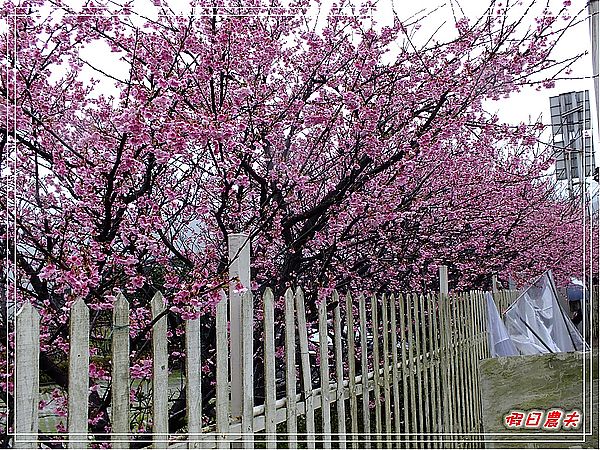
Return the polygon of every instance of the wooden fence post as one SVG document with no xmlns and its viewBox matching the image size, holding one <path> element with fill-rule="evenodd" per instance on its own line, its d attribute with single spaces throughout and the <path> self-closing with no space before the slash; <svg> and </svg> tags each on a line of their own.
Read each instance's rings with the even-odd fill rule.
<svg viewBox="0 0 600 450">
<path fill-rule="evenodd" d="M 498 277 L 496 273 L 492 274 L 492 291 L 493 293 L 497 293 L 498 291 Z"/>
<path fill-rule="evenodd" d="M 447 266 L 441 265 L 439 268 L 439 300 L 438 304 L 439 316 L 439 330 L 441 341 L 441 354 L 442 368 L 441 373 L 442 377 L 443 397 L 443 427 L 439 432 L 453 432 L 451 412 L 452 408 L 450 404 L 451 399 L 450 392 L 450 366 L 448 354 L 451 350 L 449 347 L 449 320 L 447 312 L 448 310 L 448 297 L 449 291 Z"/>
<path fill-rule="evenodd" d="M 242 414 L 242 426 L 241 430 L 244 443 L 244 448 L 254 448 L 253 439 L 253 424 L 254 418 L 253 414 L 254 400 L 254 311 L 253 304 L 254 300 L 249 286 L 248 289 L 242 297 L 242 343 L 242 372 L 243 380 L 242 385 L 243 389 Z"/>
<path fill-rule="evenodd" d="M 237 286 L 241 283 L 246 289 L 250 289 L 250 236 L 245 233 L 234 233 L 229 235 L 228 240 L 229 274 L 230 282 L 229 286 L 230 330 L 230 354 L 231 376 L 231 414 L 234 420 L 238 420 L 242 418 L 243 388 L 242 336 L 241 326 L 243 297 Z"/>
<path fill-rule="evenodd" d="M 112 447 L 122 449 L 129 448 L 129 399 L 130 395 L 129 378 L 129 355 L 130 351 L 129 334 L 129 303 L 123 295 L 119 294 L 114 305 L 113 314 L 112 345 L 112 385 L 111 389 L 112 397 L 112 431 L 111 440 L 114 440 Z"/>
<path fill-rule="evenodd" d="M 36 309 L 29 303 L 25 303 L 20 309 L 16 316 L 15 385 L 14 389 L 15 395 L 15 427 L 14 448 L 27 449 L 37 449 L 38 429 L 39 379 L 39 326 L 40 316 Z"/>
<path fill-rule="evenodd" d="M 69 339 L 69 373 L 68 396 L 68 417 L 69 449 L 80 449 L 87 448 L 88 414 L 89 363 L 89 309 L 82 298 L 78 298 L 70 308 Z"/>
<path fill-rule="evenodd" d="M 157 292 L 153 297 L 151 303 L 152 314 L 153 320 L 162 315 L 162 317 L 153 324 L 152 335 L 153 368 L 152 377 L 152 397 L 153 403 L 152 407 L 153 413 L 152 418 L 153 422 L 153 447 L 157 449 L 164 448 L 168 443 L 168 361 L 167 338 L 167 317 L 163 313 L 165 309 L 164 299 L 161 293 Z"/>
<path fill-rule="evenodd" d="M 439 268 L 439 287 L 440 295 L 446 295 L 446 297 L 449 293 L 448 277 L 448 273 L 447 266 L 443 265 L 442 264 Z"/>
</svg>

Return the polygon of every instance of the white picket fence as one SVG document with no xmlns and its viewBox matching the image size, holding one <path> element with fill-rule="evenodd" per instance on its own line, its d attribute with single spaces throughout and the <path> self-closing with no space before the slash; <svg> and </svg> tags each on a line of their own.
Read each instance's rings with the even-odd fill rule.
<svg viewBox="0 0 600 450">
<path fill-rule="evenodd" d="M 166 315 L 156 321 L 152 330 L 152 409 L 153 435 L 140 435 L 130 431 L 129 303 L 123 295 L 118 296 L 113 309 L 111 434 L 107 438 L 114 448 L 128 448 L 131 442 L 152 438 L 153 448 L 221 448 L 238 447 L 253 448 L 260 443 L 271 449 L 284 442 L 287 447 L 361 448 L 372 442 L 379 447 L 389 447 L 401 440 L 403 445 L 439 447 L 458 438 L 464 445 L 475 444 L 482 438 L 477 362 L 488 355 L 486 331 L 484 294 L 478 291 L 454 296 L 414 294 L 365 298 L 347 295 L 341 299 L 336 291 L 318 309 L 319 381 L 312 378 L 311 367 L 317 360 L 309 353 L 309 337 L 315 333 L 307 328 L 303 290 L 285 291 L 285 397 L 276 398 L 275 314 L 273 293 L 267 289 L 263 296 L 264 404 L 256 405 L 253 397 L 254 331 L 254 297 L 246 292 L 241 299 L 241 376 L 242 382 L 241 417 L 231 417 L 231 403 L 230 345 L 228 333 L 228 299 L 224 292 L 216 308 L 216 427 L 211 430 L 203 429 L 200 357 L 201 340 L 199 318 L 185 323 L 187 433 L 168 434 L 168 364 Z M 15 448 L 38 448 L 39 356 L 39 313 L 29 304 L 24 304 L 16 316 L 15 397 Z M 81 299 L 71 306 L 67 438 L 69 448 L 85 448 L 92 442 L 88 432 L 89 310 Z M 163 297 L 157 292 L 152 301 L 152 314 L 156 319 L 165 309 Z M 507 291 L 495 294 L 497 302 L 508 302 L 515 294 Z M 333 331 L 333 348 L 329 349 L 328 338 Z M 335 306 L 328 314 L 326 305 Z"/>
</svg>

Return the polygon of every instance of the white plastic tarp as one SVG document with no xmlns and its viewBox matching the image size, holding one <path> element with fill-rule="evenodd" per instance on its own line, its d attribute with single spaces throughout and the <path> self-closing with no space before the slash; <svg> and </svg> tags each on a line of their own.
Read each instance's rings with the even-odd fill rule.
<svg viewBox="0 0 600 450">
<path fill-rule="evenodd" d="M 514 356 L 519 355 L 519 353 L 514 345 L 502 320 L 492 296 L 490 292 L 486 292 L 487 310 L 488 336 L 490 352 L 492 357 L 507 356 Z"/>
<path fill-rule="evenodd" d="M 505 313 L 504 321 L 507 331 L 519 353 L 526 355 L 545 353 L 580 351 L 588 349 L 581 335 L 566 313 L 560 306 L 551 273 L 548 271 L 533 284 L 523 292 Z"/>
</svg>

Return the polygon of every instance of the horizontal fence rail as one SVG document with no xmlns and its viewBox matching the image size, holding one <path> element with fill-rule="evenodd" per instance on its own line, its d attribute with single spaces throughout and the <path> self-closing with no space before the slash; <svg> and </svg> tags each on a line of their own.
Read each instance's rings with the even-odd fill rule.
<svg viewBox="0 0 600 450">
<path fill-rule="evenodd" d="M 242 415 L 234 417 L 231 411 L 231 372 L 238 369 L 231 365 L 228 307 L 228 299 L 224 292 L 216 308 L 216 386 L 214 424 L 203 424 L 199 319 L 185 321 L 186 368 L 185 372 L 187 432 L 169 434 L 167 326 L 163 296 L 157 292 L 152 301 L 152 314 L 155 321 L 152 330 L 152 434 L 138 435 L 131 429 L 129 355 L 129 303 L 122 294 L 118 297 L 113 308 L 111 433 L 106 438 L 112 448 L 129 448 L 134 441 L 139 448 L 144 439 L 155 448 L 228 448 L 232 446 L 275 448 L 284 442 L 288 448 L 361 448 L 370 445 L 380 448 L 391 448 L 399 442 L 404 446 L 442 447 L 452 441 L 473 446 L 481 437 L 482 428 L 477 369 L 477 361 L 488 356 L 484 293 L 476 291 L 456 295 L 410 294 L 372 297 L 332 294 L 320 302 L 316 323 L 307 323 L 304 291 L 287 289 L 283 296 L 283 311 L 275 310 L 276 298 L 268 288 L 259 299 L 247 291 L 241 298 Z M 39 376 L 34 376 L 39 352 L 39 315 L 31 305 L 24 305 L 17 315 L 16 380 L 15 389 L 17 436 L 14 448 L 36 448 L 39 388 Z M 68 430 L 64 435 L 69 448 L 85 448 L 93 442 L 88 440 L 87 417 L 88 406 L 86 369 L 89 362 L 89 311 L 83 300 L 77 300 L 70 309 L 69 405 Z M 257 405 L 253 396 L 255 352 L 253 334 L 258 328 L 262 337 L 264 399 Z M 275 323 L 284 323 L 284 353 L 277 357 Z M 514 299 L 515 292 L 495 293 L 496 302 L 502 308 Z M 256 321 L 252 311 L 258 305 L 263 312 L 262 321 Z M 282 396 L 276 387 L 283 383 L 286 387 Z"/>
</svg>

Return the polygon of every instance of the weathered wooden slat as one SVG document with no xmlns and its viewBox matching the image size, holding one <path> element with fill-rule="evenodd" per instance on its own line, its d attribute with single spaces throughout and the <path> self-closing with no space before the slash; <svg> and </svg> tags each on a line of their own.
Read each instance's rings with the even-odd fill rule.
<svg viewBox="0 0 600 450">
<path fill-rule="evenodd" d="M 342 338 L 341 317 L 338 291 L 334 290 L 332 294 L 332 302 L 336 305 L 334 311 L 334 334 L 336 379 L 337 383 L 336 392 L 336 405 L 337 427 L 337 434 L 340 448 L 344 447 L 345 441 L 346 425 L 345 427 L 346 416 L 344 394 L 343 357 Z"/>
<path fill-rule="evenodd" d="M 308 339 L 306 318 L 305 311 L 304 295 L 301 288 L 297 288 L 295 296 L 298 325 L 298 329 L 300 352 L 301 357 L 303 396 L 305 405 L 306 417 L 307 448 L 315 448 L 315 443 L 313 439 L 315 431 L 315 424 L 314 409 L 315 409 L 313 392 L 309 349 L 308 348 Z"/>
<path fill-rule="evenodd" d="M 216 413 L 216 430 L 219 435 L 219 448 L 229 448 L 228 440 L 230 409 L 229 370 L 229 351 L 227 325 L 228 302 L 227 297 L 222 291 L 221 298 L 216 307 Z"/>
<path fill-rule="evenodd" d="M 319 327 L 320 370 L 321 398 L 322 430 L 323 434 L 323 448 L 331 448 L 330 432 L 331 434 L 330 401 L 329 372 L 328 343 L 327 320 L 326 299 L 323 299 L 318 309 Z"/>
<path fill-rule="evenodd" d="M 461 386 L 460 390 L 461 396 L 461 402 L 462 410 L 461 414 L 462 418 L 462 429 L 463 433 L 468 431 L 469 409 L 469 405 L 467 403 L 467 395 L 466 391 L 467 383 L 466 360 L 466 329 L 464 328 L 463 311 L 463 304 L 466 300 L 467 293 L 463 293 L 460 298 L 460 301 L 457 306 L 457 327 L 459 332 L 459 336 L 460 343 L 458 348 L 459 356 L 458 354 L 459 368 L 459 377 Z"/>
<path fill-rule="evenodd" d="M 111 438 L 113 441 L 112 448 L 129 448 L 130 431 L 129 424 L 129 350 L 130 346 L 129 339 L 129 303 L 122 294 L 119 294 L 115 302 L 113 312 L 112 347 L 112 385 L 111 389 L 112 397 L 111 411 L 112 415 L 112 433 Z"/>
<path fill-rule="evenodd" d="M 425 299 L 423 295 L 419 295 L 419 307 L 420 327 L 421 353 L 423 362 L 422 369 L 422 376 L 423 380 L 421 388 L 423 389 L 424 393 L 423 397 L 424 411 L 424 429 L 425 433 L 431 433 L 432 429 L 431 424 L 432 415 L 430 407 L 430 397 L 431 387 L 429 381 L 430 378 L 429 373 L 432 365 L 431 362 L 432 353 L 428 347 L 430 342 L 427 338 L 427 329 L 425 303 Z M 431 435 L 425 434 L 426 438 Z"/>
<path fill-rule="evenodd" d="M 186 366 L 186 398 L 188 429 L 188 449 L 196 449 L 200 448 L 200 435 L 202 431 L 202 407 L 201 384 L 201 341 L 200 318 L 185 321 Z"/>
<path fill-rule="evenodd" d="M 285 350 L 286 372 L 286 398 L 288 442 L 289 448 L 297 448 L 297 414 L 295 398 L 296 398 L 296 380 L 295 343 L 294 292 L 289 287 L 285 293 Z"/>
<path fill-rule="evenodd" d="M 478 317 L 480 334 L 480 338 L 481 356 L 483 358 L 487 356 L 487 336 L 485 324 L 485 306 L 483 302 L 477 302 L 479 307 L 478 313 Z"/>
<path fill-rule="evenodd" d="M 419 424 L 419 429 L 420 433 L 425 433 L 424 412 L 424 388 L 423 384 L 424 372 L 424 368 L 421 350 L 421 328 L 420 326 L 421 314 L 419 310 L 419 297 L 417 294 L 413 294 L 412 302 L 413 306 L 414 335 L 415 357 L 416 380 L 417 384 L 417 402 L 418 408 L 417 412 Z"/>
<path fill-rule="evenodd" d="M 460 405 L 458 376 L 457 369 L 457 349 L 455 308 L 457 297 L 453 295 L 449 300 L 449 322 L 450 344 L 449 348 L 450 354 L 450 367 L 451 371 L 450 382 L 452 396 L 453 431 L 456 432 L 460 432 L 460 421 L 462 414 L 461 415 Z"/>
<path fill-rule="evenodd" d="M 89 369 L 89 309 L 82 298 L 78 298 L 71 307 L 70 312 L 69 335 L 69 374 L 68 397 L 68 414 L 69 448 L 74 449 L 80 449 L 87 448 L 88 415 Z"/>
<path fill-rule="evenodd" d="M 367 339 L 366 302 L 364 297 L 362 294 L 359 298 L 359 320 L 361 343 L 361 382 L 363 387 L 362 392 L 362 405 L 363 427 L 363 437 L 367 438 L 371 431 L 370 422 L 369 390 L 364 387 L 368 385 L 367 374 L 368 376 L 368 368 L 367 347 L 368 343 Z"/>
<path fill-rule="evenodd" d="M 25 303 L 20 309 L 16 315 L 15 383 L 14 392 L 15 397 L 14 448 L 31 449 L 37 448 L 38 430 L 39 380 L 39 329 L 40 315 L 30 303 Z"/>
<path fill-rule="evenodd" d="M 152 381 L 153 391 L 152 389 L 153 431 L 153 447 L 158 449 L 163 448 L 168 444 L 168 363 L 167 340 L 167 318 L 164 314 L 162 318 L 158 319 L 153 326 L 152 331 L 153 366 Z M 161 315 L 165 309 L 164 299 L 161 293 L 157 292 L 154 296 L 151 302 L 152 316 L 154 320 Z"/>
<path fill-rule="evenodd" d="M 452 393 L 450 383 L 450 359 L 449 354 L 450 350 L 449 323 L 447 311 L 448 310 L 449 296 L 448 273 L 446 265 L 441 265 L 439 268 L 440 287 L 438 304 L 439 322 L 440 346 L 442 386 L 443 392 L 443 427 L 442 432 L 451 433 L 453 429 L 452 403 Z"/>
<path fill-rule="evenodd" d="M 384 294 L 382 297 L 382 331 L 383 337 L 382 341 L 383 345 L 382 349 L 383 371 L 383 383 L 385 407 L 385 417 L 387 448 L 392 448 L 392 444 L 390 440 L 392 437 L 392 423 L 391 400 L 390 378 L 389 343 L 388 303 L 387 298 Z"/>
<path fill-rule="evenodd" d="M 243 434 L 244 448 L 254 448 L 253 419 L 254 395 L 254 299 L 250 289 L 243 294 L 242 299 L 241 347 L 242 353 L 242 426 L 241 431 Z"/>
<path fill-rule="evenodd" d="M 472 432 L 473 428 L 473 410 L 474 404 L 471 396 L 472 388 L 472 373 L 470 363 L 470 342 L 472 334 L 468 315 L 468 305 L 471 300 L 471 293 L 467 293 L 461 306 L 461 321 L 463 329 L 463 349 L 462 354 L 465 378 L 464 381 L 465 403 L 466 409 L 466 419 L 465 424 L 466 428 L 466 432 Z"/>
<path fill-rule="evenodd" d="M 436 343 L 437 337 L 437 320 L 435 308 L 435 303 L 432 298 L 431 294 L 428 294 L 425 299 L 428 315 L 428 321 L 429 357 L 430 361 L 431 411 L 432 415 L 431 420 L 431 431 L 434 433 L 440 433 L 441 429 L 440 422 L 441 413 L 440 408 L 440 401 L 439 356 Z M 432 437 L 433 442 L 432 446 L 435 448 L 439 447 L 437 440 L 439 438 L 434 434 Z"/>
<path fill-rule="evenodd" d="M 375 422 L 376 434 L 376 440 L 381 440 L 381 436 L 383 432 L 382 426 L 381 395 L 381 377 L 379 372 L 380 364 L 379 331 L 378 304 L 376 296 L 372 294 L 371 299 L 371 314 L 372 322 L 373 344 L 373 367 L 374 375 L 373 379 L 374 383 Z M 376 443 L 377 448 L 381 448 L 381 442 Z"/>
<path fill-rule="evenodd" d="M 265 433 L 267 442 L 266 447 L 270 449 L 277 448 L 276 441 L 276 424 L 275 420 L 276 416 L 276 389 L 275 380 L 276 376 L 275 369 L 275 341 L 274 324 L 275 320 L 274 313 L 274 297 L 270 288 L 267 288 L 263 296 L 264 308 L 264 374 L 265 396 L 265 406 L 264 410 L 265 418 Z"/>
<path fill-rule="evenodd" d="M 394 295 L 390 295 L 390 317 L 391 339 L 392 374 L 393 409 L 394 425 L 394 430 L 396 434 L 395 439 L 398 440 L 401 428 L 400 389 L 399 385 L 400 379 L 398 369 L 398 340 L 397 336 L 398 330 L 396 318 L 396 299 Z"/>
<path fill-rule="evenodd" d="M 479 384 L 479 379 L 477 375 L 478 371 L 478 364 L 479 358 L 478 349 L 479 331 L 477 321 L 477 315 L 478 305 L 482 303 L 485 297 L 479 292 L 477 292 L 471 304 L 471 321 L 473 325 L 475 336 L 472 348 L 472 356 L 476 375 L 474 379 L 475 384 L 474 389 L 475 395 L 477 400 L 475 404 L 476 406 L 476 427 L 479 433 L 482 425 L 481 420 L 482 417 L 480 391 Z"/>
<path fill-rule="evenodd" d="M 465 388 L 465 382 L 466 376 L 464 364 L 465 363 L 464 352 L 464 343 L 465 337 L 462 316 L 461 314 L 462 304 L 465 300 L 465 295 L 464 293 L 457 298 L 455 317 L 456 315 L 455 325 L 457 332 L 458 342 L 456 346 L 457 350 L 457 367 L 459 387 L 458 392 L 460 395 L 460 409 L 458 413 L 460 420 L 461 431 L 463 434 L 466 430 L 467 411 L 468 407 L 466 403 Z"/>
<path fill-rule="evenodd" d="M 408 366 L 407 347 L 408 343 L 407 338 L 407 322 L 405 312 L 405 298 L 403 295 L 399 295 L 399 316 L 401 355 L 402 382 L 403 388 L 402 394 L 403 400 L 403 412 L 404 430 L 406 443 L 405 448 L 410 441 L 410 437 L 409 433 L 414 432 L 410 419 L 409 393 L 408 384 L 409 367 Z"/>
<path fill-rule="evenodd" d="M 454 414 L 455 432 L 462 433 L 463 405 L 461 395 L 461 378 L 459 361 L 460 357 L 459 353 L 460 347 L 460 341 L 457 312 L 457 306 L 460 300 L 460 295 L 457 294 L 452 297 L 450 314 L 451 322 L 451 335 L 452 343 L 451 347 L 452 353 L 452 375 L 454 398 Z"/>
<path fill-rule="evenodd" d="M 353 301 L 349 292 L 346 296 L 346 322 L 347 328 L 348 356 L 349 388 L 351 427 L 351 434 L 350 438 L 352 442 L 352 448 L 357 450 L 358 446 L 356 441 L 358 438 L 358 401 L 356 391 L 356 372 L 355 335 L 353 311 Z"/>
<path fill-rule="evenodd" d="M 464 316 L 466 335 L 465 349 L 466 359 L 466 368 L 468 376 L 467 383 L 467 402 L 470 409 L 468 426 L 471 433 L 475 431 L 475 408 L 476 408 L 474 395 L 474 385 L 476 373 L 473 364 L 471 347 L 473 342 L 474 332 L 470 318 L 471 303 L 473 300 L 473 292 L 470 292 L 464 307 L 463 317 Z"/>
<path fill-rule="evenodd" d="M 411 433 L 417 433 L 422 431 L 418 426 L 418 414 L 420 410 L 417 400 L 415 380 L 415 356 L 414 352 L 415 348 L 414 337 L 414 327 L 413 316 L 414 298 L 412 294 L 407 294 L 406 299 L 408 342 L 408 370 L 409 380 L 411 411 Z M 417 435 L 415 434 L 413 439 L 417 439 Z"/>
<path fill-rule="evenodd" d="M 440 331 L 442 339 L 442 347 L 441 349 L 443 357 L 442 361 L 443 365 L 442 378 L 443 382 L 444 402 L 445 407 L 444 416 L 444 427 L 443 431 L 446 433 L 451 433 L 455 432 L 453 411 L 454 405 L 452 383 L 452 371 L 451 373 L 452 362 L 451 353 L 452 355 L 450 323 L 449 313 L 450 309 L 450 296 L 442 294 L 440 298 L 440 303 L 439 303 L 441 319 L 440 324 L 441 326 Z"/>
<path fill-rule="evenodd" d="M 467 400 L 469 420 L 468 421 L 468 432 L 474 432 L 475 424 L 475 410 L 474 385 L 475 372 L 472 357 L 472 345 L 474 334 L 470 314 L 471 304 L 474 297 L 474 292 L 470 292 L 466 302 L 465 301 L 463 314 L 464 320 L 464 325 L 466 332 L 466 338 L 465 351 L 467 378 Z"/>
<path fill-rule="evenodd" d="M 242 328 L 242 310 L 243 294 L 239 287 L 240 283 L 245 289 L 250 289 L 251 279 L 251 236 L 246 233 L 229 233 L 228 238 L 228 259 L 229 295 L 228 304 L 230 312 L 229 319 L 229 364 L 231 368 L 230 391 L 230 414 L 235 422 L 242 418 L 243 393 Z"/>
</svg>

